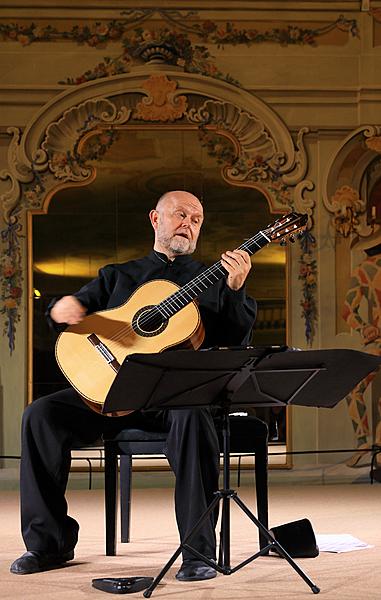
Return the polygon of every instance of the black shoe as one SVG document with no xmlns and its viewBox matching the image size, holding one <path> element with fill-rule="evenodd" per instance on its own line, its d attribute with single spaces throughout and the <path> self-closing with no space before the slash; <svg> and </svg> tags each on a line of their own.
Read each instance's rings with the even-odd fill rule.
<svg viewBox="0 0 381 600">
<path fill-rule="evenodd" d="M 28 574 L 40 572 L 57 568 L 61 566 L 68 561 L 73 560 L 74 556 L 74 551 L 73 550 L 62 554 L 51 554 L 38 551 L 29 551 L 24 554 L 13 562 L 10 568 L 10 571 L 15 574 Z"/>
<path fill-rule="evenodd" d="M 176 579 L 180 581 L 191 581 L 206 580 L 214 578 L 217 576 L 217 571 L 213 568 L 207 565 L 201 561 L 184 561 L 180 569 L 176 575 Z"/>
</svg>

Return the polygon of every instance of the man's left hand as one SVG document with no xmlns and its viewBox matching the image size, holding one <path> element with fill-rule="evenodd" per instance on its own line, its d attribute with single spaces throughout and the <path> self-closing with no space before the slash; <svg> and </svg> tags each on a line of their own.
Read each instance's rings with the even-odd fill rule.
<svg viewBox="0 0 381 600">
<path fill-rule="evenodd" d="M 251 260 L 249 254 L 245 251 L 239 249 L 232 251 L 227 251 L 221 255 L 221 259 L 222 265 L 228 273 L 227 284 L 232 290 L 238 290 L 243 286 L 251 268 Z"/>
</svg>

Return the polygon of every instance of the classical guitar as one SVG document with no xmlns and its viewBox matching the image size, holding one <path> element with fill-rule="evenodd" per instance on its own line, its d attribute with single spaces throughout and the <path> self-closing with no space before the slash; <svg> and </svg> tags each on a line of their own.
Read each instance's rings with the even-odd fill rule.
<svg viewBox="0 0 381 600">
<path fill-rule="evenodd" d="M 100 412 L 112 383 L 122 363 L 127 356 L 134 353 L 153 353 L 177 346 L 199 349 L 204 339 L 204 331 L 195 299 L 207 289 L 227 274 L 219 260 L 182 287 L 165 280 L 154 280 L 141 285 L 122 306 L 90 314 L 79 324 L 70 326 L 59 336 L 56 345 L 56 359 L 66 378 L 92 408 Z M 272 241 L 284 240 L 305 228 L 308 216 L 295 213 L 289 213 L 244 242 L 239 248 L 252 255 Z"/>
</svg>

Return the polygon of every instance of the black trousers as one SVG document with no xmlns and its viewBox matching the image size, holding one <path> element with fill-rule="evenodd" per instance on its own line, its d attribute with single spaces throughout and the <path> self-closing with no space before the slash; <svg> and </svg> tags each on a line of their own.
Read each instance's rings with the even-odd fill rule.
<svg viewBox="0 0 381 600">
<path fill-rule="evenodd" d="M 71 460 L 71 448 L 94 443 L 101 437 L 111 437 L 128 427 L 168 431 L 166 455 L 176 477 L 175 494 L 176 517 L 181 540 L 185 536 L 211 501 L 214 493 L 218 488 L 219 462 L 219 444 L 210 409 L 160 411 L 156 413 L 136 412 L 124 417 L 106 417 L 98 414 L 88 408 L 73 389 L 69 388 L 34 401 L 24 412 L 22 428 L 22 449 L 20 481 L 22 534 L 27 549 L 52 553 L 63 553 L 73 549 L 77 542 L 79 526 L 77 522 L 67 514 L 65 495 Z M 193 539 L 192 546 L 209 557 L 215 559 L 215 534 L 216 514 Z M 183 558 L 190 558 L 191 554 L 184 552 Z"/>
</svg>

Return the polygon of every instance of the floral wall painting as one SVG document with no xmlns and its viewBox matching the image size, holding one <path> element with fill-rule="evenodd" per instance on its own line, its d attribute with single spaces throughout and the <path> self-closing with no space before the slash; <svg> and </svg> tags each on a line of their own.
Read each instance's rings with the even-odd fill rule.
<svg viewBox="0 0 381 600">
<path fill-rule="evenodd" d="M 316 297 L 317 281 L 317 262 L 315 253 L 316 247 L 316 239 L 310 229 L 306 229 L 300 237 L 300 247 L 301 251 L 299 261 L 299 273 L 298 278 L 302 285 L 302 297 L 300 301 L 301 311 L 301 315 L 305 325 L 305 338 L 308 346 L 311 347 L 315 337 L 318 318 L 318 314 Z"/>
<path fill-rule="evenodd" d="M 15 343 L 16 325 L 20 320 L 20 308 L 22 293 L 22 281 L 23 283 L 20 239 L 22 227 L 15 215 L 0 233 L 4 250 L 0 259 L 0 276 L 1 282 L 0 303 L 0 312 L 3 316 L 4 320 L 3 334 L 7 337 L 10 354 L 15 350 Z"/>
<path fill-rule="evenodd" d="M 217 78 L 236 85 L 241 85 L 231 74 L 222 72 L 217 65 L 217 60 L 213 52 L 223 52 L 227 47 L 243 45 L 249 47 L 265 43 L 286 46 L 307 46 L 314 47 L 326 43 L 343 45 L 351 38 L 359 37 L 358 21 L 339 15 L 332 21 L 326 23 L 257 21 L 248 22 L 216 21 L 203 17 L 200 11 L 182 11 L 167 9 L 132 9 L 121 12 L 120 18 L 91 24 L 78 23 L 66 29 L 64 25 L 54 22 L 48 25 L 34 21 L 17 23 L 3 21 L 0 25 L 0 37 L 5 41 L 16 42 L 26 47 L 38 42 L 68 41 L 100 49 L 120 46 L 120 53 L 104 56 L 102 60 L 83 73 L 71 74 L 59 84 L 76 85 L 96 79 L 130 72 L 134 65 L 157 61 L 180 66 L 184 71 Z"/>
</svg>

